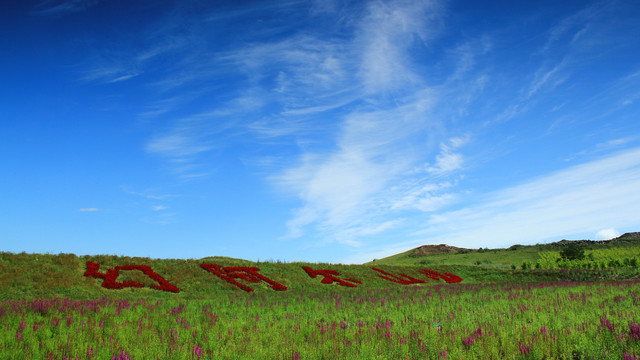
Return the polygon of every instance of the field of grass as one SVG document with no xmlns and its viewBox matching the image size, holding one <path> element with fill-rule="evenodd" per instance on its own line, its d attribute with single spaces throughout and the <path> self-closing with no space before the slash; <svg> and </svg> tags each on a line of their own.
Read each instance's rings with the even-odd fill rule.
<svg viewBox="0 0 640 360">
<path fill-rule="evenodd" d="M 412 258 L 401 254 L 364 265 L 262 262 L 220 257 L 191 260 L 137 258 L 98 255 L 78 257 L 72 254 L 25 254 L 0 253 L 0 359 L 203 359 L 605 359 L 640 359 L 640 274 L 637 267 L 625 266 L 597 269 L 512 269 L 511 265 L 541 259 L 537 252 L 533 258 L 527 246 L 510 250 L 509 267 L 498 265 L 506 259 L 489 251 Z M 101 286 L 103 279 L 86 276 L 87 261 L 100 263 L 100 274 L 119 265 L 149 265 L 154 272 L 179 289 L 179 293 L 151 289 L 159 284 L 138 270 L 121 270 L 117 282 L 134 281 L 143 284 L 142 288 L 107 289 Z M 265 282 L 237 281 L 255 290 L 247 293 L 199 266 L 204 263 L 226 266 L 251 266 L 260 268 L 259 273 L 287 287 L 287 291 L 275 291 Z M 337 278 L 358 280 L 356 288 L 322 283 L 323 276 L 311 277 L 302 266 L 320 270 L 335 270 Z M 404 274 L 425 282 L 402 284 L 383 279 L 373 266 L 394 275 Z M 431 279 L 420 268 L 462 277 L 460 284 Z M 612 251 L 597 256 L 631 256 L 634 250 Z"/>
</svg>

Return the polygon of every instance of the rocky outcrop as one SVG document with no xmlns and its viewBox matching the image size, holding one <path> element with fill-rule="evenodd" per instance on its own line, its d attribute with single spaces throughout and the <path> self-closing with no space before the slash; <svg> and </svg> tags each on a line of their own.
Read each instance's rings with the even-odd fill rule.
<svg viewBox="0 0 640 360">
<path fill-rule="evenodd" d="M 629 232 L 631 233 L 626 233 L 622 235 L 615 239 L 633 239 L 640 238 L 640 232 Z"/>
<path fill-rule="evenodd" d="M 453 246 L 449 246 L 445 244 L 440 244 L 438 245 L 424 245 L 419 247 L 414 250 L 412 254 L 408 255 L 410 257 L 416 257 L 432 255 L 441 254 L 452 254 L 457 253 L 461 250 L 467 250 L 465 249 Z"/>
</svg>

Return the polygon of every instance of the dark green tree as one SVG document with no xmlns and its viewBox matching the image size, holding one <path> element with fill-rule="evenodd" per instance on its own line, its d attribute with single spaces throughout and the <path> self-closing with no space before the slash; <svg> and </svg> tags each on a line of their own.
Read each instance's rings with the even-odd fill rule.
<svg viewBox="0 0 640 360">
<path fill-rule="evenodd" d="M 569 243 L 569 244 L 565 246 L 563 250 L 559 253 L 563 259 L 572 260 L 581 260 L 585 258 L 584 251 L 583 247 L 578 243 Z"/>
</svg>

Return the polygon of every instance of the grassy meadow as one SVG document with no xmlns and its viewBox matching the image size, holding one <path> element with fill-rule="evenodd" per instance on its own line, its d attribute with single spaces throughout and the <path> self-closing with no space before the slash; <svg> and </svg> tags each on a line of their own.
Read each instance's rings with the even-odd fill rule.
<svg viewBox="0 0 640 360">
<path fill-rule="evenodd" d="M 485 250 L 460 249 L 453 253 L 417 256 L 412 251 L 362 265 L 267 262 L 254 262 L 224 257 L 182 260 L 99 255 L 93 256 L 0 253 L 0 359 L 12 359 L 390 359 L 640 359 L 640 273 L 633 259 L 640 256 L 638 240 L 584 245 L 585 259 L 567 260 L 558 255 L 564 243 Z M 139 270 L 121 270 L 117 282 L 135 281 L 145 286 L 141 288 L 108 289 L 101 286 L 103 279 L 85 276 L 88 261 L 100 263 L 100 274 L 118 265 L 149 265 L 152 270 L 180 290 L 178 294 L 150 288 L 159 284 Z M 204 263 L 225 266 L 255 266 L 260 274 L 287 287 L 287 291 L 275 291 L 265 282 L 236 281 L 254 289 L 254 293 L 244 291 L 199 266 Z M 338 278 L 359 280 L 356 288 L 322 283 L 323 275 L 312 278 L 301 266 L 322 270 L 336 270 Z M 426 282 L 401 284 L 382 279 L 372 266 L 395 275 L 404 274 Z M 428 278 L 419 269 L 455 274 L 463 279 L 458 284 Z"/>
</svg>

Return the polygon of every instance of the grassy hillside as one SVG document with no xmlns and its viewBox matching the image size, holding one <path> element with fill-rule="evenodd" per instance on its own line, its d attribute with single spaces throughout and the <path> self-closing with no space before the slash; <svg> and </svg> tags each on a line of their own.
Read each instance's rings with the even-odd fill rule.
<svg viewBox="0 0 640 360">
<path fill-rule="evenodd" d="M 517 270 L 488 266 L 468 265 L 477 259 L 499 263 L 503 258 L 497 250 L 488 252 L 451 255 L 438 255 L 421 260 L 399 254 L 393 263 L 386 259 L 371 264 L 361 265 L 322 264 L 297 262 L 291 263 L 254 262 L 224 257 L 209 257 L 197 260 L 157 259 L 100 255 L 79 257 L 73 254 L 25 254 L 0 253 L 0 300 L 27 300 L 37 298 L 70 298 L 78 300 L 89 300 L 103 297 L 134 300 L 143 297 L 153 299 L 205 299 L 227 294 L 247 294 L 245 291 L 202 268 L 200 264 L 217 264 L 223 267 L 232 266 L 243 266 L 258 267 L 260 275 L 287 287 L 286 293 L 320 294 L 354 292 L 356 288 L 333 284 L 322 284 L 323 276 L 311 277 L 302 267 L 307 266 L 315 270 L 335 270 L 338 278 L 359 280 L 361 284 L 351 283 L 360 291 L 445 284 L 444 279 L 433 280 L 419 270 L 424 269 L 457 275 L 463 279 L 459 285 L 483 283 L 523 283 L 633 278 L 639 277 L 637 269 L 577 270 Z M 116 282 L 134 281 L 142 284 L 143 288 L 127 287 L 120 289 L 110 289 L 102 287 L 103 279 L 85 276 L 88 261 L 100 264 L 99 273 L 105 274 L 116 266 L 137 265 L 149 265 L 154 272 L 179 289 L 178 293 L 153 289 L 158 283 L 139 270 L 121 270 Z M 370 268 L 375 267 L 394 275 L 403 274 L 427 282 L 414 284 L 401 284 L 380 278 L 381 273 Z M 254 289 L 255 294 L 278 294 L 267 282 L 252 283 L 246 280 L 237 280 L 237 282 Z M 519 260 L 531 255 L 531 249 L 524 248 L 512 251 L 510 259 Z M 425 263 L 421 264 L 408 264 L 409 260 Z M 443 259 L 436 263 L 433 258 Z"/>
<path fill-rule="evenodd" d="M 0 253 L 0 359 L 257 359 L 416 359 L 421 358 L 482 359 L 565 359 L 626 358 L 640 353 L 640 325 L 633 311 L 640 303 L 636 289 L 640 278 L 637 268 L 616 266 L 604 269 L 511 269 L 508 265 L 543 257 L 548 264 L 557 265 L 558 250 L 570 244 L 562 241 L 555 244 L 475 251 L 447 246 L 424 247 L 364 265 L 257 262 L 218 256 L 187 260 L 96 255 Z M 275 291 L 268 282 L 252 282 L 250 276 L 236 281 L 255 290 L 249 293 L 206 270 L 200 264 L 216 264 L 223 267 L 259 267 L 259 274 L 287 288 Z M 584 262 L 635 255 L 637 247 L 628 237 L 625 241 L 584 245 L 600 247 L 589 251 L 593 258 Z M 322 270 L 330 270 L 338 278 L 357 287 L 323 283 Z M 148 265 L 158 279 L 154 280 L 139 269 L 122 269 L 116 274 L 115 266 Z M 424 282 L 404 284 L 390 281 L 390 276 L 403 274 Z M 104 288 L 111 281 L 111 286 L 133 280 L 142 287 Z M 164 281 L 180 292 L 153 289 Z M 446 283 L 449 273 L 461 277 L 461 283 Z M 386 271 L 386 280 L 372 267 Z M 427 270 L 444 274 L 442 279 Z"/>
<path fill-rule="evenodd" d="M 210 257 L 197 260 L 157 259 L 98 255 L 78 257 L 73 254 L 15 254 L 2 252 L 0 256 L 0 299 L 28 299 L 35 298 L 70 297 L 76 299 L 93 299 L 104 296 L 134 299 L 140 295 L 161 299 L 199 299 L 225 293 L 244 293 L 236 286 L 228 283 L 198 265 L 202 263 L 217 264 L 221 266 L 254 266 L 259 268 L 262 275 L 287 287 L 287 292 L 338 292 L 349 291 L 354 288 L 332 284 L 321 284 L 323 276 L 319 275 L 315 279 L 308 275 L 302 266 L 308 266 L 316 270 L 334 270 L 338 272 L 337 277 L 354 279 L 363 283 L 356 286 L 361 289 L 370 289 L 404 286 L 380 278 L 381 273 L 371 270 L 369 266 L 301 263 L 276 263 L 264 262 L 256 263 L 245 260 L 221 257 Z M 100 263 L 99 273 L 104 273 L 118 265 L 148 265 L 158 274 L 173 285 L 179 288 L 180 293 L 174 293 L 152 289 L 157 283 L 139 270 L 121 270 L 117 282 L 134 281 L 143 284 L 144 288 L 105 289 L 101 285 L 103 280 L 85 276 L 88 261 Z M 531 276 L 522 272 L 517 274 L 512 271 L 502 270 L 491 270 L 479 271 L 473 267 L 459 266 L 429 266 L 429 270 L 451 273 L 463 278 L 463 283 L 471 283 L 501 281 L 514 277 L 524 279 Z M 414 266 L 400 266 L 387 265 L 379 267 L 384 271 L 395 274 L 403 274 L 429 281 L 418 286 L 434 285 L 445 281 L 429 280 Z M 274 291 L 266 282 L 254 283 L 238 280 L 238 282 L 251 287 L 257 294 Z"/>
<path fill-rule="evenodd" d="M 441 245 L 426 245 L 402 253 L 379 259 L 363 264 L 371 266 L 382 265 L 411 266 L 424 266 L 445 265 L 454 266 L 458 265 L 471 266 L 495 269 L 512 269 L 515 265 L 518 269 L 526 261 L 534 265 L 541 259 L 540 254 L 548 252 L 559 252 L 571 243 L 577 243 L 583 246 L 586 254 L 592 252 L 610 249 L 628 249 L 625 254 L 626 258 L 632 255 L 637 248 L 636 257 L 640 257 L 640 233 L 627 233 L 615 239 L 604 241 L 578 240 L 571 241 L 563 240 L 548 244 L 526 245 L 514 245 L 506 249 L 469 249 L 452 247 Z M 620 262 L 624 261 L 621 257 Z"/>
</svg>

